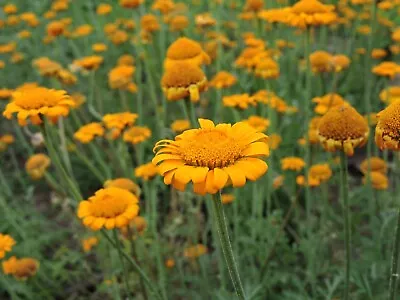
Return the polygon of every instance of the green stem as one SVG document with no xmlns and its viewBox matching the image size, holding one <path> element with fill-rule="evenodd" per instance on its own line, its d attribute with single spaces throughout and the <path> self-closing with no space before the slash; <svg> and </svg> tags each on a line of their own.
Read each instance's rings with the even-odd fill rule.
<svg viewBox="0 0 400 300">
<path fill-rule="evenodd" d="M 131 264 L 134 269 L 144 281 L 149 288 L 150 291 L 155 295 L 155 299 L 165 300 L 165 299 L 159 291 L 154 285 L 143 271 L 131 257 L 124 252 L 122 252 L 122 256 Z M 112 246 L 116 247 L 115 243 L 108 235 L 103 229 L 101 232 L 103 235 Z"/>
<path fill-rule="evenodd" d="M 126 290 L 126 294 L 128 299 L 130 298 L 130 290 L 128 282 L 128 274 L 124 264 L 122 254 L 123 252 L 121 248 L 121 243 L 118 238 L 117 231 L 115 228 L 113 231 L 113 237 L 115 241 L 116 249 L 117 247 L 118 254 L 123 271 L 124 275 L 124 281 Z"/>
<path fill-rule="evenodd" d="M 350 278 L 351 261 L 350 248 L 351 243 L 350 222 L 350 218 L 348 190 L 347 167 L 347 158 L 345 152 L 341 151 L 340 159 L 341 165 L 340 171 L 341 175 L 341 184 L 342 188 L 341 190 L 342 194 L 342 198 L 344 209 L 345 231 L 346 260 L 345 279 L 345 283 L 344 300 L 349 300 Z"/>
<path fill-rule="evenodd" d="M 226 261 L 231 280 L 237 295 L 238 299 L 245 300 L 245 295 L 244 290 L 241 282 L 237 266 L 235 261 L 231 244 L 228 233 L 228 230 L 222 205 L 220 192 L 214 195 L 212 200 L 213 204 L 214 214 L 216 218 L 217 227 L 222 249 L 223 254 Z"/>
<path fill-rule="evenodd" d="M 396 298 L 396 292 L 398 277 L 399 277 L 398 270 L 398 266 L 400 247 L 400 207 L 396 210 L 398 210 L 397 215 L 397 223 L 395 231 L 395 239 L 393 247 L 392 257 L 391 268 L 389 286 L 389 300 L 395 300 Z M 397 166 L 400 164 L 399 157 L 396 157 L 396 160 Z M 398 183 L 398 180 L 396 176 L 396 183 Z M 394 186 L 398 186 L 397 184 Z"/>
</svg>

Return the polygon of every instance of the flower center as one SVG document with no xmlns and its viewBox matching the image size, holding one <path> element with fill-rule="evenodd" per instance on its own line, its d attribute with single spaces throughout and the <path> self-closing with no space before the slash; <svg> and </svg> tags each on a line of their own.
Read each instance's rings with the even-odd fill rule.
<svg viewBox="0 0 400 300">
<path fill-rule="evenodd" d="M 116 198 L 109 195 L 105 195 L 105 196 L 101 198 L 97 198 L 94 203 L 93 201 L 91 204 L 91 208 L 90 209 L 93 216 L 98 217 L 112 218 L 121 215 L 126 209 L 128 205 L 128 201 L 126 199 L 122 198 Z"/>
<path fill-rule="evenodd" d="M 187 140 L 181 140 L 180 151 L 183 160 L 188 164 L 192 166 L 205 167 L 212 169 L 226 167 L 235 163 L 235 161 L 242 157 L 242 152 L 245 147 L 232 137 L 225 132 L 213 129 L 205 129 L 199 130 L 194 138 Z"/>
</svg>

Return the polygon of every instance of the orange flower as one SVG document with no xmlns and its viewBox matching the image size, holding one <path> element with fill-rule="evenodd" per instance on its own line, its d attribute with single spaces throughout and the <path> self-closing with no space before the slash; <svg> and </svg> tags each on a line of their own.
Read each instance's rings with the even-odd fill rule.
<svg viewBox="0 0 400 300">
<path fill-rule="evenodd" d="M 386 89 L 382 90 L 380 94 L 379 95 L 381 101 L 387 104 L 393 103 L 394 102 L 398 100 L 400 100 L 400 87 L 394 86 L 393 86 Z"/>
<path fill-rule="evenodd" d="M 82 242 L 82 247 L 84 251 L 84 252 L 88 252 L 95 246 L 99 243 L 99 242 L 98 238 L 94 237 L 88 237 L 90 238 L 83 239 Z"/>
<path fill-rule="evenodd" d="M 176 137 L 174 141 L 170 140 L 162 140 L 157 143 L 154 149 L 156 154 L 152 162 L 158 166 L 160 173 L 164 178 L 164 184 L 172 184 L 174 188 L 183 191 L 189 182 L 194 182 L 194 193 L 203 195 L 207 193 L 214 194 L 230 183 L 235 187 L 240 187 L 245 185 L 247 179 L 255 181 L 267 171 L 268 166 L 260 157 L 269 156 L 269 149 L 267 143 L 267 136 L 255 130 L 245 123 L 240 122 L 233 125 L 227 124 L 214 125 L 211 120 L 199 119 L 201 128 L 188 130 Z"/>
<path fill-rule="evenodd" d="M 378 122 L 375 131 L 375 141 L 380 149 L 390 149 L 395 151 L 399 151 L 400 149 L 400 101 L 396 101 L 392 103 L 386 108 L 377 114 Z"/>
<path fill-rule="evenodd" d="M 49 36 L 56 37 L 63 34 L 65 30 L 65 25 L 63 22 L 59 21 L 53 21 L 47 25 L 47 33 Z"/>
<path fill-rule="evenodd" d="M 327 113 L 329 109 L 335 107 L 344 105 L 348 105 L 348 104 L 340 95 L 336 94 L 327 94 L 321 97 L 314 97 L 312 101 L 317 104 L 314 110 L 317 114 L 323 115 Z"/>
<path fill-rule="evenodd" d="M 94 70 L 98 69 L 101 64 L 102 64 L 104 59 L 103 58 L 102 56 L 94 55 L 92 56 L 88 56 L 74 61 L 73 64 L 75 66 L 82 68 L 86 70 Z"/>
<path fill-rule="evenodd" d="M 3 261 L 2 265 L 4 274 L 8 274 L 13 275 L 16 279 L 21 280 L 25 280 L 35 275 L 39 267 L 39 262 L 36 260 L 32 258 L 24 258 L 18 259 L 14 256 L 12 256 L 12 257 L 5 261 Z"/>
<path fill-rule="evenodd" d="M 105 131 L 103 127 L 100 123 L 93 122 L 83 126 L 77 131 L 74 134 L 74 138 L 81 142 L 82 143 L 86 144 L 92 141 L 96 136 L 100 137 L 104 135 L 104 131 Z"/>
<path fill-rule="evenodd" d="M 54 90 L 41 87 L 37 87 L 33 88 L 25 89 L 15 91 L 12 95 L 12 101 L 8 103 L 3 113 L 3 114 L 7 119 L 11 119 L 14 113 L 18 113 L 17 116 L 18 121 L 21 126 L 25 126 L 27 124 L 26 120 L 29 118 L 32 123 L 36 125 L 42 123 L 42 116 L 48 117 L 51 121 L 56 122 L 58 118 L 62 116 L 64 117 L 69 114 L 69 110 L 75 106 L 75 104 L 64 90 Z"/>
<path fill-rule="evenodd" d="M 372 156 L 369 160 L 367 159 L 363 160 L 361 164 L 360 165 L 360 170 L 361 170 L 363 174 L 367 174 L 370 167 L 371 172 L 379 172 L 383 174 L 386 174 L 388 169 L 385 161 L 379 157 Z"/>
<path fill-rule="evenodd" d="M 15 240 L 9 235 L 0 233 L 0 259 L 4 258 L 6 253 L 11 251 L 13 246 L 16 244 Z"/>
<path fill-rule="evenodd" d="M 255 75 L 264 79 L 275 79 L 279 77 L 280 73 L 279 66 L 277 62 L 272 59 L 268 57 L 262 59 L 256 63 L 254 71 Z"/>
<path fill-rule="evenodd" d="M 372 58 L 377 59 L 381 59 L 387 56 L 387 51 L 384 49 L 373 49 L 371 55 Z"/>
<path fill-rule="evenodd" d="M 227 204 L 231 203 L 235 200 L 235 196 L 232 194 L 222 194 L 221 196 L 221 200 L 223 204 Z"/>
<path fill-rule="evenodd" d="M 247 94 L 235 94 L 237 95 L 224 96 L 222 100 L 223 100 L 223 105 L 227 107 L 239 108 L 240 109 L 247 109 L 250 105 L 252 106 L 256 106 L 256 98 L 252 97 Z"/>
<path fill-rule="evenodd" d="M 324 116 L 322 116 L 319 122 L 318 135 L 320 142 L 327 151 L 333 152 L 337 150 L 343 150 L 348 156 L 352 156 L 354 153 L 354 148 L 364 146 L 367 140 L 369 133 L 369 128 L 367 123 L 363 117 L 352 107 L 348 105 L 331 108 Z"/>
<path fill-rule="evenodd" d="M 178 15 L 171 18 L 171 19 L 169 22 L 169 27 L 171 32 L 181 32 L 189 26 L 189 21 L 187 17 L 182 15 Z"/>
<path fill-rule="evenodd" d="M 400 66 L 397 64 L 393 62 L 383 62 L 378 65 L 375 66 L 372 70 L 372 72 L 378 76 L 387 77 L 388 77 L 391 79 L 393 79 L 394 78 L 396 74 L 400 73 Z"/>
<path fill-rule="evenodd" d="M 334 11 L 334 5 L 326 5 L 317 0 L 301 0 L 296 3 L 287 11 L 287 15 L 284 22 L 294 27 L 305 28 L 311 26 L 326 25 L 334 23 L 337 19 L 337 15 Z"/>
<path fill-rule="evenodd" d="M 138 6 L 144 2 L 144 0 L 120 0 L 119 3 L 122 7 L 127 8 L 137 8 Z"/>
<path fill-rule="evenodd" d="M 136 126 L 129 128 L 124 132 L 123 136 L 123 140 L 130 143 L 134 145 L 141 143 L 147 140 L 147 139 L 151 137 L 151 131 L 148 127 L 140 126 Z"/>
<path fill-rule="evenodd" d="M 281 166 L 282 170 L 286 170 L 297 171 L 297 172 L 303 169 L 305 165 L 305 163 L 303 159 L 298 157 L 288 157 L 281 159 Z"/>
<path fill-rule="evenodd" d="M 155 165 L 151 162 L 138 166 L 139 167 L 135 168 L 135 176 L 139 178 L 141 178 L 146 181 L 150 180 L 158 174 L 158 170 L 156 165 Z"/>
<path fill-rule="evenodd" d="M 190 128 L 190 121 L 185 119 L 183 120 L 176 120 L 171 124 L 171 128 L 174 133 L 180 133 Z"/>
<path fill-rule="evenodd" d="M 209 85 L 218 89 L 227 88 L 232 86 L 237 82 L 237 78 L 235 76 L 228 72 L 224 71 L 220 71 L 215 75 L 209 83 Z"/>
<path fill-rule="evenodd" d="M 112 10 L 112 6 L 110 4 L 104 3 L 102 3 L 97 6 L 96 13 L 99 15 L 105 15 L 109 14 Z"/>
<path fill-rule="evenodd" d="M 121 188 L 127 190 L 136 195 L 138 195 L 140 191 L 140 190 L 139 186 L 130 179 L 128 178 L 115 178 L 117 179 L 107 180 L 104 184 L 104 188 L 113 187 Z"/>
<path fill-rule="evenodd" d="M 375 172 L 373 171 L 369 173 L 369 181 L 370 181 L 373 188 L 377 190 L 384 190 L 388 189 L 389 184 L 389 180 L 387 176 L 386 175 L 379 172 Z M 367 184 L 368 182 L 368 175 L 365 175 L 362 180 L 363 184 Z"/>
<path fill-rule="evenodd" d="M 205 75 L 201 69 L 196 64 L 190 63 L 186 61 L 176 61 L 172 67 L 167 68 L 162 78 L 161 83 L 163 91 L 169 101 L 179 100 L 184 98 L 189 97 L 192 102 L 198 102 L 200 99 L 200 92 L 207 90 L 207 79 Z"/>
<path fill-rule="evenodd" d="M 328 72 L 332 71 L 332 55 L 329 53 L 325 51 L 315 51 L 314 53 L 310 54 L 310 62 L 312 69 L 313 72 L 316 73 Z"/>
<path fill-rule="evenodd" d="M 268 119 L 260 117 L 261 116 L 252 115 L 254 116 L 250 116 L 245 122 L 253 128 L 258 131 L 261 132 L 267 131 L 268 128 L 270 124 L 270 122 Z"/>
<path fill-rule="evenodd" d="M 43 177 L 48 167 L 50 166 L 51 162 L 50 158 L 47 155 L 39 153 L 41 154 L 36 154 L 31 156 L 26 162 L 25 165 L 25 169 L 32 179 L 37 180 Z"/>
<path fill-rule="evenodd" d="M 142 29 L 146 32 L 151 33 L 159 30 L 160 28 L 160 24 L 159 26 L 158 20 L 156 16 L 151 14 L 145 14 L 147 15 L 143 15 L 140 22 L 141 26 Z"/>
<path fill-rule="evenodd" d="M 268 144 L 271 150 L 276 150 L 278 148 L 282 141 L 282 137 L 280 135 L 276 134 L 270 134 L 269 137 Z"/>
<path fill-rule="evenodd" d="M 187 247 L 184 251 L 184 257 L 191 259 L 194 259 L 199 257 L 207 253 L 208 251 L 207 247 L 205 245 L 201 244 L 197 244 L 197 245 L 189 247 Z"/>
<path fill-rule="evenodd" d="M 135 71 L 135 67 L 131 66 L 123 65 L 119 65 L 111 70 L 108 75 L 108 80 L 109 86 L 113 89 L 127 89 L 128 85 L 133 82 L 132 81 L 132 77 Z"/>
<path fill-rule="evenodd" d="M 134 113 L 126 112 L 121 112 L 123 113 L 106 114 L 103 118 L 102 120 L 106 127 L 106 128 L 114 130 L 113 131 L 114 137 L 118 137 L 123 129 L 124 129 L 129 126 L 132 126 L 135 122 L 138 117 L 138 115 Z"/>
<path fill-rule="evenodd" d="M 94 230 L 98 230 L 104 227 L 107 229 L 120 228 L 125 226 L 134 218 L 138 215 L 139 211 L 138 200 L 136 196 L 128 191 L 127 190 L 115 187 L 104 188 L 99 190 L 87 200 L 83 200 L 79 204 L 77 215 L 82 220 L 84 225 Z"/>
<path fill-rule="evenodd" d="M 193 40 L 186 38 L 179 38 L 169 46 L 166 54 L 166 58 L 164 63 L 164 67 L 167 68 L 173 67 L 177 61 L 183 61 L 200 66 L 203 64 L 210 64 L 210 57 L 204 52 L 199 43 Z"/>
</svg>

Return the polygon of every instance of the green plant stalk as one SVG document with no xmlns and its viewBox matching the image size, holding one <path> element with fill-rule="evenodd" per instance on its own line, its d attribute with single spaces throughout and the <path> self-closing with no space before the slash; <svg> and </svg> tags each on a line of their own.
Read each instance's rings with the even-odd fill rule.
<svg viewBox="0 0 400 300">
<path fill-rule="evenodd" d="M 399 276 L 398 271 L 398 267 L 400 247 L 400 207 L 398 207 L 397 210 L 397 222 L 395 232 L 395 239 L 392 252 L 392 256 L 390 276 L 389 285 L 389 295 L 388 299 L 391 300 L 395 300 L 396 298 L 396 293 L 398 280 Z M 398 154 L 396 157 L 396 160 L 397 168 L 400 164 L 400 157 Z M 398 183 L 397 174 L 395 174 L 396 176 L 395 186 L 398 186 Z"/>
<path fill-rule="evenodd" d="M 123 259 L 122 254 L 121 243 L 118 238 L 117 231 L 115 228 L 113 231 L 113 236 L 117 250 L 120 261 L 124 276 L 124 280 L 126 291 L 127 298 L 130 299 L 130 294 L 129 281 L 128 275 Z"/>
<path fill-rule="evenodd" d="M 231 244 L 229 237 L 225 216 L 223 211 L 223 207 L 221 199 L 221 194 L 217 192 L 212 198 L 214 214 L 217 222 L 217 228 L 220 240 L 222 251 L 227 264 L 228 269 L 231 279 L 233 285 L 238 299 L 245 300 L 245 295 L 244 291 L 239 274 L 237 266 L 235 261 Z"/>
<path fill-rule="evenodd" d="M 341 177 L 340 183 L 342 188 L 341 190 L 344 209 L 345 233 L 346 262 L 345 275 L 345 281 L 344 300 L 349 300 L 350 281 L 351 261 L 351 256 L 350 252 L 351 247 L 350 216 L 349 202 L 348 191 L 347 165 L 347 158 L 345 152 L 341 150 L 340 157 L 340 179 Z"/>
<path fill-rule="evenodd" d="M 122 252 L 122 256 L 131 264 L 134 269 L 144 281 L 149 288 L 150 291 L 154 294 L 155 298 L 155 299 L 166 300 L 159 291 L 154 285 L 143 271 L 137 264 L 129 255 L 124 252 Z M 103 235 L 112 246 L 116 248 L 115 242 L 110 238 L 104 229 L 100 231 Z"/>
</svg>

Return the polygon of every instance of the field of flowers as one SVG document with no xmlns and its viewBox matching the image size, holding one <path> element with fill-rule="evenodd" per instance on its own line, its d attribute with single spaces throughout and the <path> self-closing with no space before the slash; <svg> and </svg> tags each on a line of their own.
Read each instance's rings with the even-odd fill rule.
<svg viewBox="0 0 400 300">
<path fill-rule="evenodd" d="M 400 242 L 400 44 L 400 0 L 11 0 L 0 0 L 0 251 L 0 299 L 124 299 L 163 300 L 212 299 L 281 300 L 332 299 L 359 300 L 400 299 L 398 287 Z"/>
</svg>

